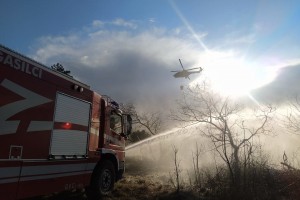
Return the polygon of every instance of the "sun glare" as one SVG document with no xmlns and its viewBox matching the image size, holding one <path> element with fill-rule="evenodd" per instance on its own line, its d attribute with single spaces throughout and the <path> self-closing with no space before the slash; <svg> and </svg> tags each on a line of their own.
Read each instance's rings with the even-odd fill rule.
<svg viewBox="0 0 300 200">
<path fill-rule="evenodd" d="M 229 58 L 231 59 L 223 59 L 216 61 L 212 63 L 210 72 L 212 84 L 217 90 L 226 95 L 238 96 L 247 94 L 250 90 L 256 88 L 256 82 L 254 79 L 253 73 L 247 65 L 240 60 Z"/>
<path fill-rule="evenodd" d="M 237 97 L 248 95 L 251 90 L 263 85 L 262 81 L 260 80 L 260 76 L 258 76 L 258 68 L 245 62 L 243 59 L 236 58 L 232 56 L 224 56 L 220 58 L 216 58 L 216 55 L 214 55 L 215 59 L 211 59 L 205 64 L 204 71 L 204 75 L 210 82 L 213 89 L 219 92 L 224 95 L 228 96 Z M 192 83 L 197 83 L 203 79 L 203 77 L 201 77 L 197 79 Z"/>
</svg>

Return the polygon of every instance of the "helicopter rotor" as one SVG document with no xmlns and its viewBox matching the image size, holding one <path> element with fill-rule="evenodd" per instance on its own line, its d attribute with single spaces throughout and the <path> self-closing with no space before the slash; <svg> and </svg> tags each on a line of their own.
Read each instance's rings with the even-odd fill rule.
<svg viewBox="0 0 300 200">
<path fill-rule="evenodd" d="M 179 61 L 183 70 L 185 70 L 182 64 L 181 59 L 179 59 Z"/>
</svg>

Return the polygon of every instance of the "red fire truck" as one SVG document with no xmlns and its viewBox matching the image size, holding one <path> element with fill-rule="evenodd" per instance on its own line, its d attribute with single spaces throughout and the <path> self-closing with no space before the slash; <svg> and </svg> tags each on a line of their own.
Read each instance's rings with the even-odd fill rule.
<svg viewBox="0 0 300 200">
<path fill-rule="evenodd" d="M 125 153 L 125 139 L 131 131 L 131 116 L 122 112 L 118 104 L 109 97 L 98 94 L 91 90 L 89 86 L 74 79 L 70 76 L 47 67 L 4 46 L 0 45 L 0 199 L 19 199 L 48 194 L 61 191 L 88 188 L 88 196 L 96 198 L 111 191 L 116 180 L 121 177 L 124 171 Z"/>
</svg>

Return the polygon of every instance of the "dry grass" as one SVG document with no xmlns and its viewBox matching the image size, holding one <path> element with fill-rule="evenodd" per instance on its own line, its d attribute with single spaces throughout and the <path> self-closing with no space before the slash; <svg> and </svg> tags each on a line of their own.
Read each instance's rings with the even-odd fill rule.
<svg viewBox="0 0 300 200">
<path fill-rule="evenodd" d="M 117 183 L 115 188 L 111 195 L 110 195 L 102 199 L 109 200 L 127 200 L 154 199 L 178 199 L 179 196 L 188 196 L 183 193 L 177 196 L 174 192 L 173 186 L 167 183 L 167 177 L 164 175 L 148 175 L 144 176 L 136 175 L 125 175 L 124 179 L 121 180 Z M 188 198 L 183 198 L 186 199 Z"/>
<path fill-rule="evenodd" d="M 104 200 L 138 200 L 142 199 L 157 200 L 171 200 L 184 199 L 191 200 L 196 198 L 193 192 L 187 191 L 180 191 L 180 193 L 176 193 L 174 187 L 169 181 L 170 177 L 168 172 L 169 168 L 161 168 L 163 167 L 150 164 L 154 162 L 150 160 L 141 160 L 134 158 L 128 158 L 126 165 L 126 172 L 124 175 L 123 179 L 119 180 L 115 185 L 115 187 L 111 194 L 102 198 Z M 45 197 L 34 198 L 34 199 L 57 200 L 63 199 L 66 200 L 83 200 L 88 199 L 83 191 L 75 191 L 73 192 L 65 192 Z"/>
<path fill-rule="evenodd" d="M 172 185 L 168 183 L 168 177 L 165 175 L 144 175 L 146 176 L 138 175 L 133 175 L 125 174 L 124 178 L 119 181 L 115 184 L 115 188 L 111 194 L 102 198 L 104 200 L 139 200 L 143 199 L 152 200 L 180 200 L 180 199 L 188 200 L 197 199 L 193 192 L 185 191 L 181 191 L 180 193 L 176 193 Z M 66 192 L 53 195 L 46 197 L 34 198 L 34 199 L 57 200 L 63 199 L 66 200 L 82 200 L 87 199 L 86 195 L 85 195 L 84 191 L 78 191 L 74 192 Z"/>
<path fill-rule="evenodd" d="M 115 188 L 110 195 L 102 198 L 104 200 L 138 200 L 142 199 L 153 200 L 211 200 L 228 199 L 232 200 L 232 195 L 230 198 L 226 177 L 224 180 L 218 176 L 212 174 L 206 177 L 206 180 L 203 180 L 202 188 L 186 183 L 183 188 L 182 187 L 178 193 L 170 181 L 170 168 L 168 168 L 150 165 L 146 160 L 141 161 L 137 159 L 128 159 L 127 170 L 123 178 L 115 184 Z M 268 172 L 262 172 L 258 175 L 253 184 L 255 190 L 251 190 L 251 185 L 248 185 L 244 195 L 240 196 L 236 199 L 253 200 L 251 199 L 264 200 L 300 200 L 300 174 L 299 170 L 270 170 L 269 168 Z M 83 191 L 62 193 L 42 198 L 42 199 L 53 200 L 63 199 L 68 200 L 77 200 L 88 199 Z M 212 183 L 218 184 L 213 188 Z"/>
</svg>

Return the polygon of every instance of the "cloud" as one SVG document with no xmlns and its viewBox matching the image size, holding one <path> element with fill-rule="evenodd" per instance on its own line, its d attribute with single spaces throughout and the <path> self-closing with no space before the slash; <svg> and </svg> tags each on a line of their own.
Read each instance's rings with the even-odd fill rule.
<svg viewBox="0 0 300 200">
<path fill-rule="evenodd" d="M 150 18 L 147 20 L 151 23 L 155 23 L 156 21 L 156 19 L 154 18 Z"/>
<path fill-rule="evenodd" d="M 136 29 L 137 27 L 137 25 L 133 22 L 126 21 L 123 19 L 119 18 L 115 20 L 111 23 L 118 26 L 130 27 L 128 28 Z"/>
<path fill-rule="evenodd" d="M 176 28 L 169 30 L 159 27 L 153 27 L 146 29 L 142 29 L 138 24 L 134 25 L 132 21 L 126 21 L 122 19 L 118 19 L 108 22 L 97 20 L 93 21 L 89 26 L 84 28 L 76 33 L 70 33 L 69 35 L 51 36 L 46 36 L 42 37 L 38 40 L 37 47 L 30 57 L 49 66 L 58 62 L 64 65 L 67 70 L 70 70 L 72 75 L 81 81 L 90 85 L 92 89 L 99 93 L 108 95 L 120 102 L 128 103 L 129 102 L 133 103 L 144 111 L 158 111 L 168 112 L 173 105 L 175 100 L 179 98 L 181 93 L 180 86 L 189 84 L 191 82 L 187 79 L 175 79 L 170 72 L 172 70 L 180 70 L 180 65 L 177 59 L 181 58 L 186 68 L 201 66 L 204 68 L 204 72 L 213 77 L 226 78 L 226 74 L 219 74 L 225 71 L 224 65 L 218 65 L 216 69 L 210 67 L 212 62 L 216 62 L 216 59 L 224 60 L 224 57 L 234 58 L 242 54 L 238 49 L 225 48 L 221 42 L 217 45 L 222 46 L 221 50 L 212 50 L 206 51 L 191 34 L 188 29 L 180 28 Z M 300 92 L 297 87 L 298 83 L 296 74 L 300 76 L 300 64 L 293 67 L 287 67 L 282 69 L 275 80 L 267 85 L 252 92 L 254 97 L 263 101 L 270 100 L 275 101 L 283 94 L 296 92 Z M 244 36 L 236 37 L 236 43 L 246 43 L 251 42 L 254 36 L 250 34 Z M 201 32 L 198 31 L 203 43 L 208 36 L 205 31 Z M 108 28 L 107 25 L 114 25 L 124 27 L 120 29 Z M 200 76 L 197 73 L 190 76 L 194 80 Z M 228 40 L 224 40 L 224 44 L 228 43 Z"/>
<path fill-rule="evenodd" d="M 101 27 L 103 27 L 105 23 L 103 21 L 99 20 L 95 20 L 92 22 L 92 26 L 96 28 Z"/>
<path fill-rule="evenodd" d="M 128 31 L 127 29 L 119 30 L 102 28 L 108 22 L 94 21 L 91 26 L 78 33 L 62 36 L 47 36 L 43 37 L 38 40 L 38 46 L 30 57 L 35 59 L 50 66 L 58 62 L 64 65 L 67 70 L 70 70 L 72 75 L 83 82 L 89 84 L 92 89 L 102 94 L 108 95 L 120 102 L 132 102 L 147 111 L 160 110 L 165 107 L 167 113 L 171 104 L 175 102 L 181 92 L 180 85 L 189 83 L 188 79 L 175 79 L 172 75 L 171 70 L 180 70 L 180 65 L 177 58 L 181 58 L 186 66 L 193 65 L 197 65 L 203 52 L 190 38 L 161 28 L 152 28 L 148 30 Z M 118 19 L 111 22 L 118 25 L 128 27 L 133 26 L 123 20 Z M 100 29 L 94 29 L 96 25 Z"/>
<path fill-rule="evenodd" d="M 118 18 L 112 21 L 109 21 L 95 20 L 92 22 L 92 28 L 105 28 L 105 26 L 109 26 L 124 27 L 128 28 L 135 29 L 138 27 L 137 21 L 133 20 L 125 20 L 121 18 Z"/>
<path fill-rule="evenodd" d="M 300 62 L 297 64 L 284 67 L 279 70 L 277 76 L 273 81 L 266 85 L 251 92 L 254 98 L 259 102 L 275 103 L 284 102 L 290 100 L 292 100 L 295 96 L 300 94 L 300 78 L 299 80 L 300 74 Z"/>
</svg>

